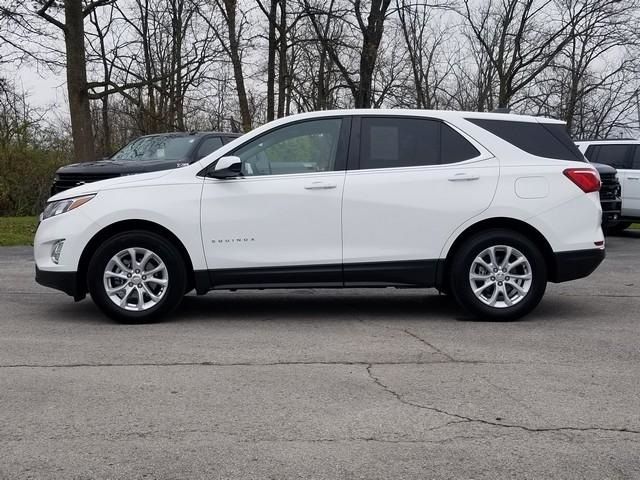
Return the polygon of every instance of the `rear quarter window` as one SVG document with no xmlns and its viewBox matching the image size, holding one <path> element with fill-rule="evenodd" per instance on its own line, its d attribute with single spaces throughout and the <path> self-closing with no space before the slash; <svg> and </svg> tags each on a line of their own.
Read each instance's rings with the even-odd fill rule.
<svg viewBox="0 0 640 480">
<path fill-rule="evenodd" d="M 584 157 L 568 135 L 564 124 L 554 124 L 487 119 L 466 119 L 524 151 L 530 154 L 542 157 L 563 160 L 585 162 Z"/>
</svg>

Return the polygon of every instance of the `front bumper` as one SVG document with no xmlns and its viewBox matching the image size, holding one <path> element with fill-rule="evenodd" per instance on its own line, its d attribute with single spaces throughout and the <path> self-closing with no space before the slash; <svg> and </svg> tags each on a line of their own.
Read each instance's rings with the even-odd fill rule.
<svg viewBox="0 0 640 480">
<path fill-rule="evenodd" d="M 615 224 L 620 219 L 622 202 L 619 200 L 601 200 L 602 210 L 602 225 L 605 227 L 611 224 Z"/>
<path fill-rule="evenodd" d="M 560 252 L 555 252 L 555 270 L 550 278 L 551 281 L 556 283 L 569 281 L 585 277 L 591 274 L 600 264 L 604 259 L 606 254 L 604 248 Z"/>
<path fill-rule="evenodd" d="M 35 279 L 40 285 L 62 291 L 71 296 L 77 301 L 82 300 L 86 295 L 86 290 L 80 287 L 78 276 L 76 272 L 56 271 L 48 271 L 42 270 L 35 266 Z"/>
</svg>

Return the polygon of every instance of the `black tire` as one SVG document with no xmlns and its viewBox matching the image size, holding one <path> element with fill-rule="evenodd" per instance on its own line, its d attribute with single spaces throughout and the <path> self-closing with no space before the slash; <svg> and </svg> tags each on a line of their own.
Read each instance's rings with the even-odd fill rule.
<svg viewBox="0 0 640 480">
<path fill-rule="evenodd" d="M 527 237 L 517 232 L 506 229 L 493 229 L 473 235 L 465 241 L 463 245 L 456 251 L 449 270 L 449 279 L 450 291 L 458 303 L 480 321 L 510 321 L 520 318 L 533 310 L 540 301 L 545 291 L 547 282 L 547 268 L 545 260 L 539 248 Z M 505 246 L 514 248 L 524 256 L 530 265 L 531 281 L 528 292 L 514 305 L 500 308 L 483 303 L 474 293 L 469 276 L 473 263 L 477 256 L 492 246 Z M 513 287 L 509 286 L 509 295 L 516 293 Z M 506 303 L 504 295 L 500 293 L 497 298 L 502 298 L 502 303 Z M 490 286 L 487 295 L 493 292 Z M 495 275 L 507 275 L 499 272 Z"/>
<path fill-rule="evenodd" d="M 632 222 L 617 222 L 606 227 L 606 233 L 609 234 L 619 234 L 631 226 Z"/>
<path fill-rule="evenodd" d="M 87 273 L 88 289 L 93 300 L 100 309 L 107 315 L 118 322 L 131 324 L 153 322 L 171 312 L 180 304 L 187 287 L 187 273 L 182 255 L 174 245 L 157 234 L 146 231 L 131 231 L 115 235 L 100 245 L 89 262 Z M 117 305 L 108 296 L 103 278 L 107 265 L 116 254 L 130 248 L 146 249 L 152 252 L 164 263 L 168 277 L 167 284 L 160 299 L 156 304 L 142 311 L 136 311 L 128 310 Z M 140 293 L 135 293 L 134 298 Z"/>
</svg>

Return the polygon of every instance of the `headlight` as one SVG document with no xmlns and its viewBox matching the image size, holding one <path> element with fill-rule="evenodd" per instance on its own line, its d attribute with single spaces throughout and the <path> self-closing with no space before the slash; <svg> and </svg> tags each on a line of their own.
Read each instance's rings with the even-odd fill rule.
<svg viewBox="0 0 640 480">
<path fill-rule="evenodd" d="M 51 202 L 47 204 L 42 215 L 42 220 L 64 213 L 79 207 L 94 198 L 95 194 L 88 195 L 77 197 L 56 201 Z"/>
</svg>

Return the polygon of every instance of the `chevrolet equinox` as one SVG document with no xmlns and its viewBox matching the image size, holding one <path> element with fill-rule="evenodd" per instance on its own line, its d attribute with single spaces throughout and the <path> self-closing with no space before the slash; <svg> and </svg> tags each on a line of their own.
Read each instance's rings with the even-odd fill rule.
<svg viewBox="0 0 640 480">
<path fill-rule="evenodd" d="M 495 113 L 395 110 L 347 110 L 300 114 L 269 123 L 225 145 L 189 166 L 89 183 L 52 196 L 44 209 L 34 242 L 37 281 L 82 300 L 88 292 L 99 307 L 112 318 L 129 323 L 148 321 L 173 311 L 189 290 L 202 294 L 212 289 L 379 287 L 433 287 L 447 293 L 474 316 L 488 320 L 512 320 L 527 314 L 540 302 L 548 282 L 562 282 L 588 276 L 605 257 L 598 174 L 571 141 L 562 122 L 549 119 Z"/>
</svg>

